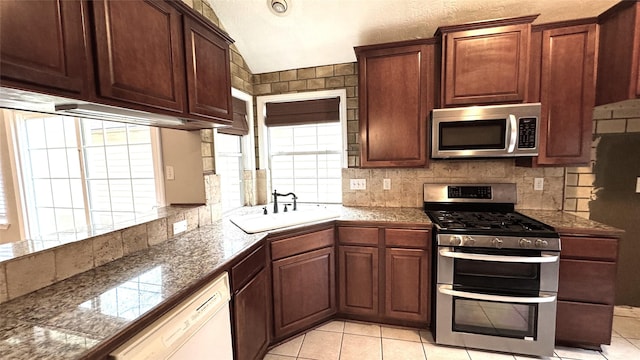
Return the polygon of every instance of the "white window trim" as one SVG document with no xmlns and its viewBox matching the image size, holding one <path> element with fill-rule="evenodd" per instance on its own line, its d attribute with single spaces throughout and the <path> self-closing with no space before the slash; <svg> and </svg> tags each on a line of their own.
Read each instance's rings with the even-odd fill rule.
<svg viewBox="0 0 640 360">
<path fill-rule="evenodd" d="M 337 89 L 335 90 L 329 90 L 294 93 L 276 95 L 260 96 L 256 97 L 257 111 L 259 150 L 259 169 L 269 169 L 269 155 L 268 132 L 266 124 L 265 126 L 266 103 L 271 102 L 284 102 L 322 99 L 336 97 L 340 97 L 340 120 L 342 128 L 342 157 L 341 155 L 342 169 L 348 166 L 347 157 L 347 103 L 346 89 Z"/>
</svg>

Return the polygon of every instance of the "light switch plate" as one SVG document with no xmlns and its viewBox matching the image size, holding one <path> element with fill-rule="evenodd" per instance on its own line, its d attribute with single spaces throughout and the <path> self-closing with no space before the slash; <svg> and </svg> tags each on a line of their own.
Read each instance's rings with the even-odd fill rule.
<svg viewBox="0 0 640 360">
<path fill-rule="evenodd" d="M 166 180 L 174 180 L 175 178 L 174 167 L 172 166 L 167 165 L 165 168 Z"/>
<path fill-rule="evenodd" d="M 179 221 L 173 224 L 173 234 L 176 235 L 180 233 L 185 232 L 187 229 L 187 220 L 181 220 L 183 221 Z"/>
<path fill-rule="evenodd" d="M 638 193 L 640 193 L 640 176 L 638 176 L 637 179 L 635 192 Z"/>
<path fill-rule="evenodd" d="M 390 190 L 391 188 L 391 179 L 389 179 L 385 178 L 384 180 L 383 178 L 383 190 Z"/>
<path fill-rule="evenodd" d="M 366 188 L 366 179 L 350 179 L 350 189 L 353 190 L 365 190 Z"/>
<path fill-rule="evenodd" d="M 542 191 L 544 188 L 544 178 L 534 178 L 534 190 L 537 191 Z"/>
</svg>

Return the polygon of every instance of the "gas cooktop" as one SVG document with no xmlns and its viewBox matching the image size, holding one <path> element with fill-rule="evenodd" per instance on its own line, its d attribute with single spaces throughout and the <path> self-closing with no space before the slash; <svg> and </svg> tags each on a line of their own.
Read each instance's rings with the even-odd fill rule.
<svg viewBox="0 0 640 360">
<path fill-rule="evenodd" d="M 487 231 L 498 234 L 512 233 L 525 234 L 537 234 L 541 235 L 547 233 L 553 235 L 554 231 L 551 227 L 516 212 L 494 212 L 472 211 L 429 210 L 427 213 L 439 230 L 467 232 L 470 231 Z"/>
</svg>

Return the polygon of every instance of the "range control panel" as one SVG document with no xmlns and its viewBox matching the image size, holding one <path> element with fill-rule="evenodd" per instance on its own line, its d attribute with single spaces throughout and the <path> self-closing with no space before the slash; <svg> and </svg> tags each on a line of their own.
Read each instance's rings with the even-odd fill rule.
<svg viewBox="0 0 640 360">
<path fill-rule="evenodd" d="M 536 138 L 537 118 L 533 117 L 523 117 L 518 119 L 518 148 L 536 148 Z"/>
<path fill-rule="evenodd" d="M 464 199 L 492 199 L 492 190 L 491 186 L 448 186 L 448 198 L 451 199 L 461 198 Z"/>
</svg>

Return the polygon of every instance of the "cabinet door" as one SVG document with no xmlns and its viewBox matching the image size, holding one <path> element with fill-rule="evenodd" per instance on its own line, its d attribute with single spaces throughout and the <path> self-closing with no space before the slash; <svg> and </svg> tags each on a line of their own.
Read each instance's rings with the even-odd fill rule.
<svg viewBox="0 0 640 360">
<path fill-rule="evenodd" d="M 336 312 L 335 295 L 335 271 L 334 248 L 329 247 L 275 261 L 272 263 L 273 279 L 274 325 L 276 339 L 282 339 L 288 335 L 304 329 L 327 318 Z"/>
<path fill-rule="evenodd" d="M 607 305 L 589 304 L 565 301 L 558 301 L 557 305 L 556 324 L 556 342 L 580 345 L 592 345 L 599 346 L 602 344 L 610 344 L 611 339 L 613 315 L 613 305 Z"/>
<path fill-rule="evenodd" d="M 430 282 L 429 273 L 429 260 L 428 251 L 415 249 L 386 248 L 385 289 L 385 316 L 390 318 L 423 322 L 429 322 L 429 314 L 428 307 Z"/>
<path fill-rule="evenodd" d="M 512 25 L 447 33 L 444 37 L 442 99 L 444 106 L 514 102 L 524 102 L 526 88 L 530 24 L 524 24 Z"/>
<path fill-rule="evenodd" d="M 185 39 L 188 103 L 189 113 L 195 115 L 216 119 L 232 121 L 232 107 L 230 65 L 229 44 L 210 30 L 190 19 L 185 19 L 184 29 Z"/>
<path fill-rule="evenodd" d="M 586 164 L 590 160 L 592 113 L 595 100 L 595 65 L 597 29 L 595 24 L 590 24 L 545 30 L 542 35 L 542 48 L 541 93 L 542 112 L 541 114 L 538 164 L 555 165 Z"/>
<path fill-rule="evenodd" d="M 338 268 L 339 274 L 339 310 L 343 313 L 365 315 L 377 316 L 379 311 L 378 304 L 378 248 L 372 247 L 339 246 L 339 264 Z"/>
<path fill-rule="evenodd" d="M 234 308 L 236 356 L 236 360 L 253 360 L 261 357 L 269 344 L 270 320 L 270 288 L 268 278 L 268 272 L 266 268 L 258 273 L 254 278 L 235 294 L 234 299 Z"/>
<path fill-rule="evenodd" d="M 84 8 L 87 3 L 80 1 L 45 1 L 3 0 L 0 3 L 0 13 L 2 17 L 0 24 L 0 75 L 4 84 L 30 90 L 42 91 L 58 95 L 80 98 L 86 96 L 87 62 L 84 29 Z"/>
<path fill-rule="evenodd" d="M 359 97 L 361 154 L 360 158 L 362 167 L 422 167 L 427 165 L 427 128 L 429 112 L 432 108 L 433 80 L 428 78 L 433 72 L 433 59 L 434 47 L 430 45 L 415 45 L 369 51 L 359 55 Z"/>
<path fill-rule="evenodd" d="M 114 1 L 100 0 L 94 2 L 96 62 L 99 85 L 99 95 L 103 97 L 175 112 L 183 112 L 185 99 L 184 76 L 184 53 L 180 14 L 174 7 L 163 1 L 148 0 L 140 1 Z"/>
</svg>

